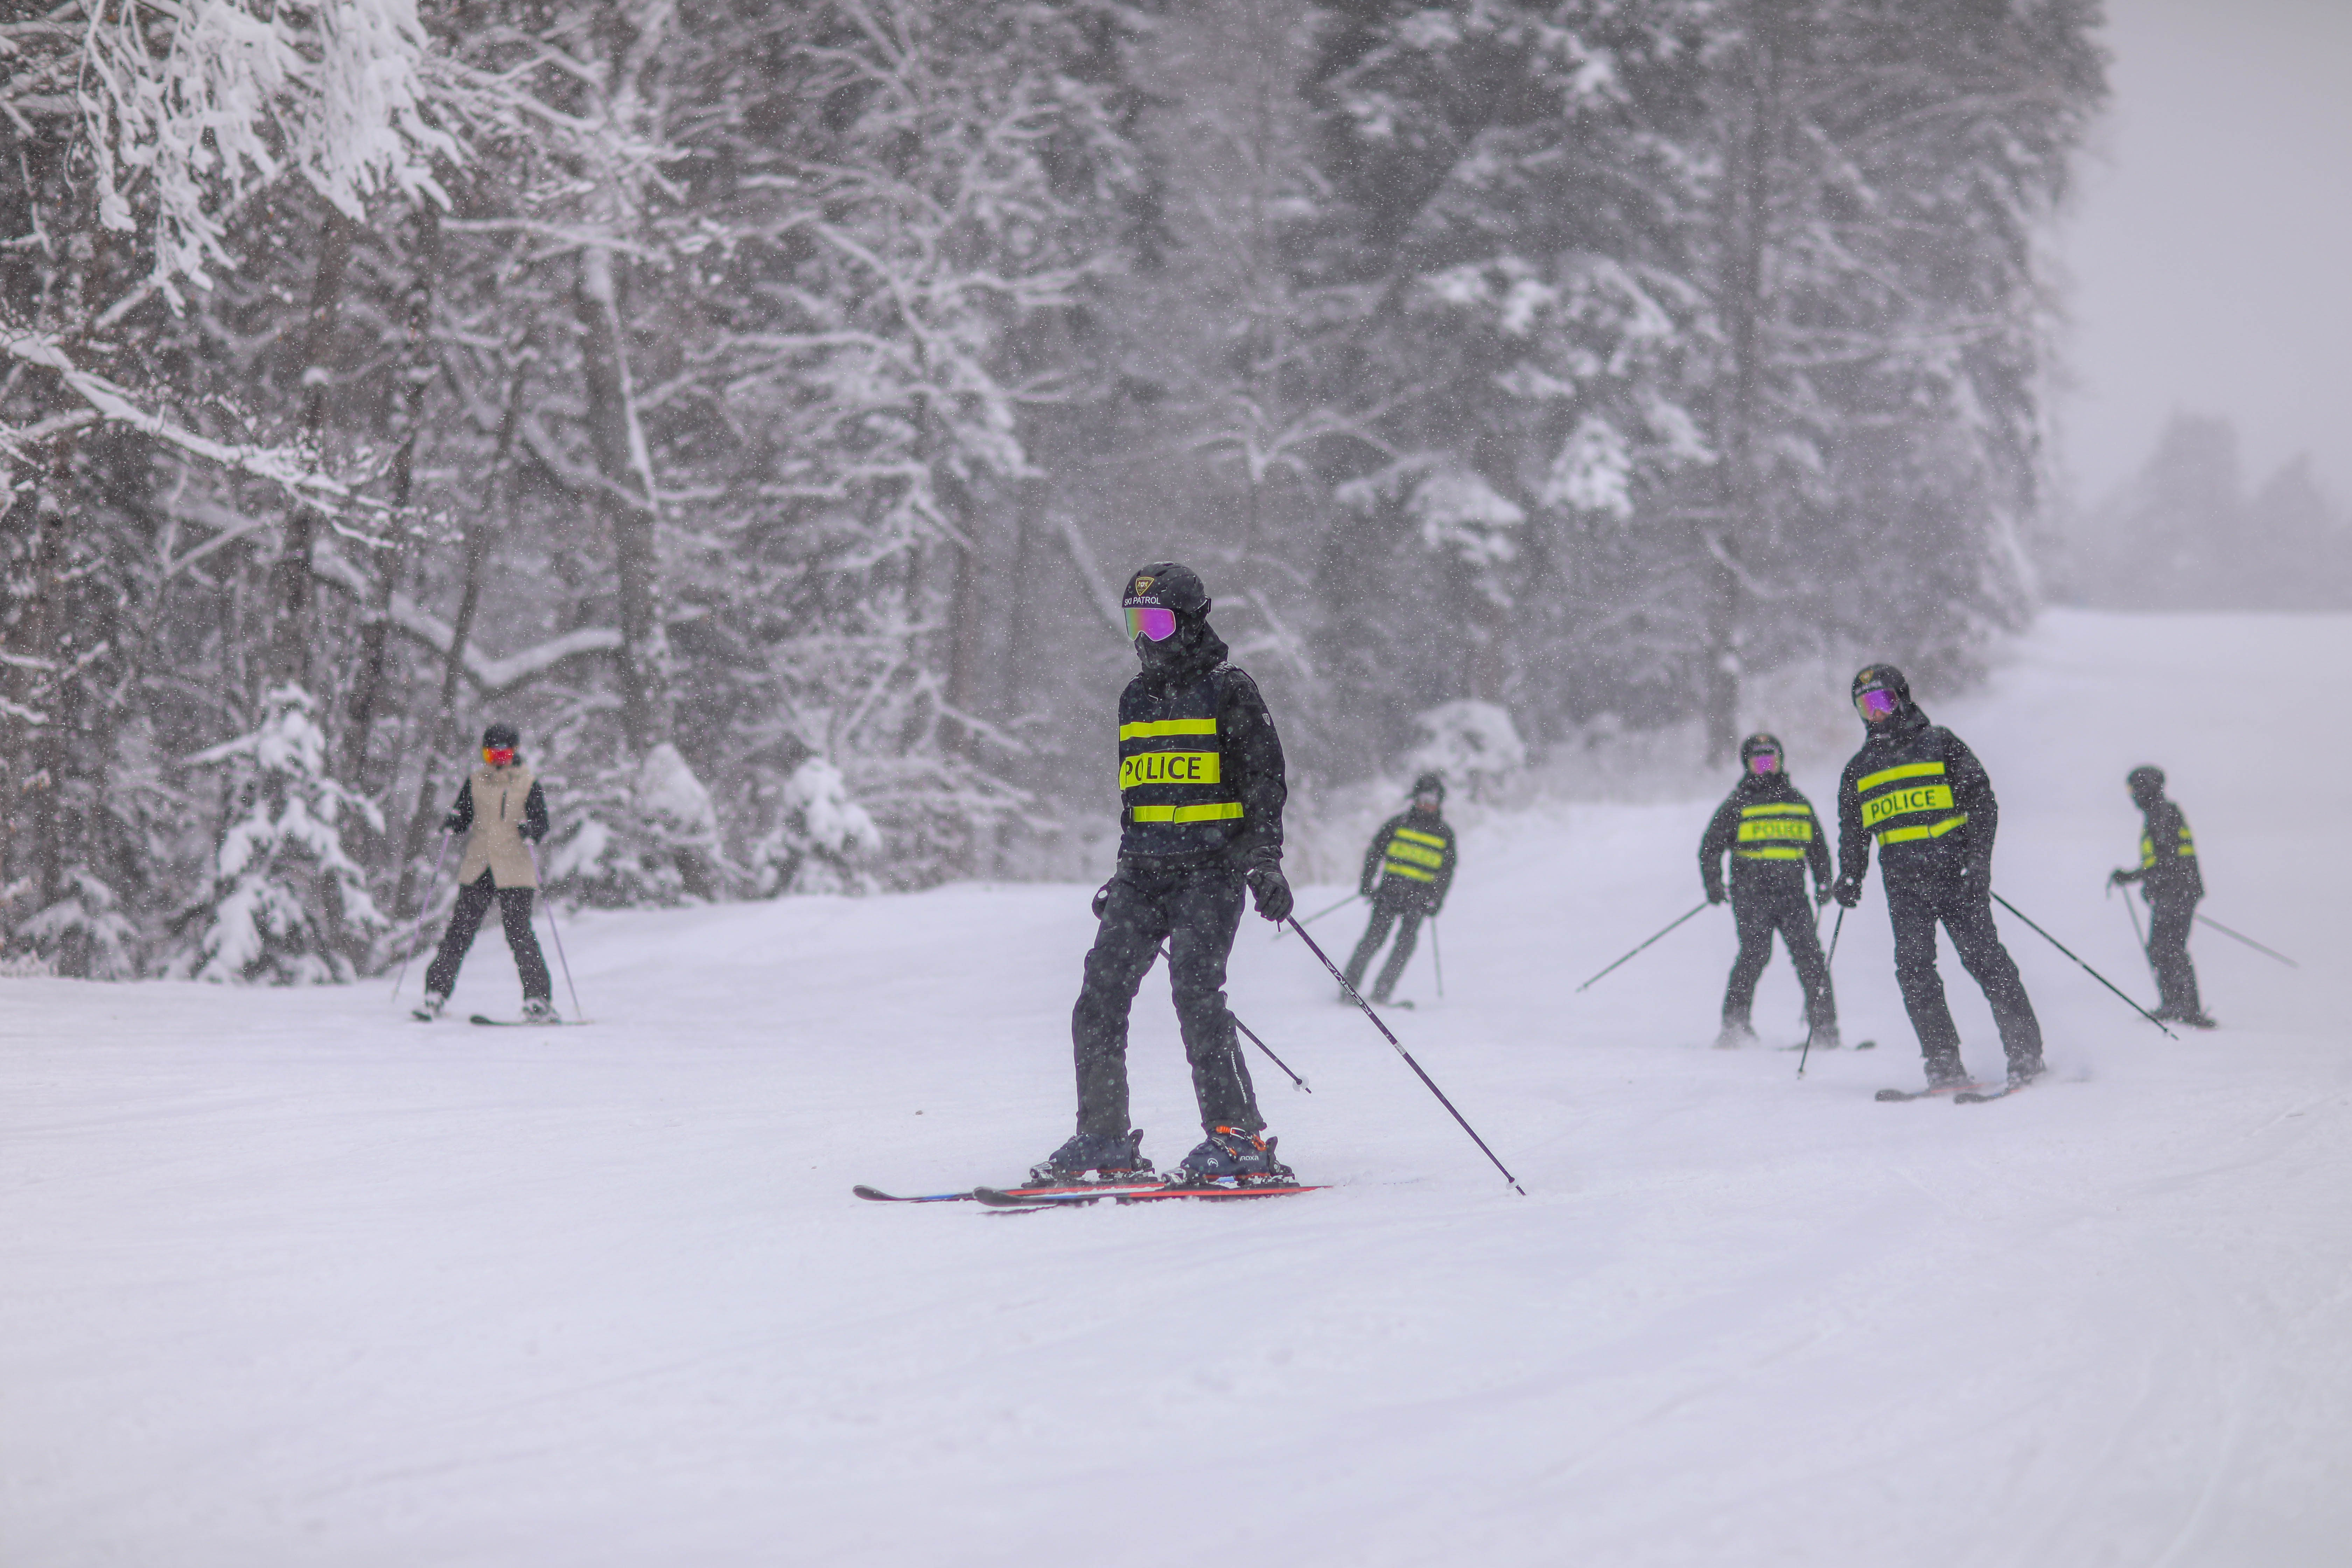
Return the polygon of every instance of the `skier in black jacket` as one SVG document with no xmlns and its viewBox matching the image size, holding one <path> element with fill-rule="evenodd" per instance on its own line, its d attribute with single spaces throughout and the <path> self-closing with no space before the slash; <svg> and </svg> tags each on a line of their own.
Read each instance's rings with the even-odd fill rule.
<svg viewBox="0 0 2352 1568">
<path fill-rule="evenodd" d="M 1349 986 L 1360 986 L 1366 969 L 1394 927 L 1396 942 L 1370 994 L 1373 1003 L 1387 1004 L 1415 948 L 1419 925 L 1424 917 L 1435 919 L 1447 895 L 1457 862 L 1454 831 L 1441 816 L 1445 786 L 1440 774 L 1428 772 L 1415 781 L 1412 808 L 1384 822 L 1369 845 L 1360 879 L 1360 895 L 1372 900 L 1372 916 L 1344 971 Z"/>
<path fill-rule="evenodd" d="M 1141 668 L 1119 698 L 1118 750 L 1123 830 L 1116 873 L 1094 900 L 1099 925 L 1072 1020 L 1079 1107 L 1076 1133 L 1031 1172 L 1038 1183 L 1133 1176 L 1153 1169 L 1139 1149 L 1141 1131 L 1130 1130 L 1126 1055 L 1129 1011 L 1140 981 L 1168 942 L 1172 992 L 1206 1138 L 1180 1164 L 1177 1179 L 1288 1180 L 1290 1173 L 1276 1160 L 1224 998 L 1225 968 L 1247 889 L 1263 918 L 1279 922 L 1291 913 L 1293 897 L 1280 868 L 1286 784 L 1282 745 L 1252 678 L 1225 662 L 1227 647 L 1206 622 L 1212 604 L 1199 577 L 1181 564 L 1152 563 L 1129 578 L 1122 605 Z"/>
<path fill-rule="evenodd" d="M 1965 969 L 1982 987 L 1994 1015 L 2013 1085 L 2030 1081 L 2043 1070 L 2041 1030 L 2016 966 L 1999 937 L 1991 914 L 1990 870 L 1999 811 L 1989 775 L 1969 748 L 1952 731 L 1932 723 L 1912 700 L 1905 676 L 1891 665 L 1872 665 L 1856 673 L 1851 692 L 1869 732 L 1863 747 L 1846 766 L 1839 785 L 1840 875 L 1832 894 L 1847 909 L 1857 905 L 1869 866 L 1871 839 L 1876 837 L 1894 935 L 1898 984 L 1921 1045 L 1931 1089 L 1959 1088 L 1969 1081 L 1936 963 L 1936 928 L 1942 923 Z"/>
<path fill-rule="evenodd" d="M 1756 1043 L 1750 1019 L 1755 986 L 1769 961 L 1776 930 L 1787 948 L 1805 993 L 1807 1018 L 1814 1047 L 1834 1049 L 1841 1045 L 1830 978 L 1817 931 L 1818 909 L 1828 900 L 1832 874 L 1827 845 L 1810 804 L 1785 774 L 1784 749 L 1775 736 L 1759 732 L 1741 742 L 1742 777 L 1710 821 L 1698 851 L 1706 896 L 1711 905 L 1724 902 L 1723 858 L 1731 855 L 1730 893 L 1740 944 L 1726 991 L 1717 1048 L 1730 1048 Z M 1807 899 L 1804 875 L 1810 866 L 1818 898 Z"/>
<path fill-rule="evenodd" d="M 2109 880 L 2116 885 L 2139 884 L 2152 911 L 2147 952 L 2158 982 L 2160 1002 L 2154 1016 L 2208 1029 L 2217 1025 L 2201 1008 L 2196 974 L 2187 949 L 2197 904 L 2204 891 L 2193 836 L 2179 807 L 2164 795 L 2165 775 L 2159 768 L 2143 764 L 2127 774 L 2126 785 L 2144 819 L 2138 868 L 2116 870 Z"/>
</svg>

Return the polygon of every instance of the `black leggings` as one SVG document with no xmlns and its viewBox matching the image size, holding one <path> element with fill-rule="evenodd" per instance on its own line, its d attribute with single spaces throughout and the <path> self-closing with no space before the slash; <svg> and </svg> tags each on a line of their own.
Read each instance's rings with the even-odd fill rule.
<svg viewBox="0 0 2352 1568">
<path fill-rule="evenodd" d="M 2039 1024 L 2013 960 L 2000 939 L 1991 913 L 1990 895 L 1982 887 L 1935 882 L 1911 883 L 1888 880 L 1885 889 L 1894 936 L 1897 982 L 1927 1060 L 1958 1065 L 1960 1041 L 1937 967 L 1937 931 L 1939 923 L 1949 936 L 1964 970 L 1980 985 L 1990 1006 L 2007 1058 L 2013 1067 L 2041 1063 L 2042 1045 Z"/>
<path fill-rule="evenodd" d="M 1416 948 L 1418 929 L 1424 913 L 1418 904 L 1404 904 L 1376 900 L 1368 926 L 1344 970 L 1349 984 L 1360 988 L 1371 960 L 1395 927 L 1397 936 L 1390 956 L 1375 982 L 1370 1000 L 1386 1005 Z"/>
<path fill-rule="evenodd" d="M 2187 949 L 2198 899 L 2159 896 L 2152 900 L 2147 953 L 2158 985 L 2161 1010 L 2179 1017 L 2197 1017 L 2202 1014 L 2196 974 Z"/>
<path fill-rule="evenodd" d="M 486 869 L 478 880 L 460 889 L 452 918 L 424 981 L 427 992 L 446 996 L 452 991 L 461 965 L 494 897 L 499 904 L 504 931 L 519 972 L 525 1000 L 551 1001 L 551 981 L 532 926 L 533 889 L 527 887 L 495 888 L 493 874 Z"/>
<path fill-rule="evenodd" d="M 1740 947 L 1728 980 L 1722 1010 L 1726 1024 L 1748 1022 L 1757 983 L 1769 960 L 1776 931 L 1786 945 L 1805 995 L 1808 1024 L 1835 1026 L 1836 1011 L 1827 966 L 1816 930 L 1817 908 L 1806 896 L 1801 877 L 1783 887 L 1735 885 L 1732 900 Z"/>
</svg>

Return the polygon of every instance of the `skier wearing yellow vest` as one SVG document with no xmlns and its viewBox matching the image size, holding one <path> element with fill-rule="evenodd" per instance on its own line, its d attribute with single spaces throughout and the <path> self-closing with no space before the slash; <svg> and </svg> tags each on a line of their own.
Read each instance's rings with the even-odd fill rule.
<svg viewBox="0 0 2352 1568">
<path fill-rule="evenodd" d="M 1893 931 L 1896 979 L 1921 1045 L 1930 1093 L 1961 1089 L 1970 1082 L 1959 1054 L 1960 1041 L 1937 967 L 1937 927 L 1948 933 L 1963 969 L 1982 987 L 2006 1054 L 2011 1084 L 2027 1084 L 2044 1071 L 2042 1032 L 2015 963 L 2000 941 L 1991 912 L 1991 868 L 1999 809 L 1988 773 L 1965 742 L 1920 711 L 1899 668 L 1875 664 L 1859 670 L 1852 685 L 1852 699 L 1866 728 L 1866 742 L 1843 772 L 1838 796 L 1840 873 L 1832 895 L 1849 910 L 1858 904 L 1875 840 Z"/>
<path fill-rule="evenodd" d="M 1818 905 L 1828 901 L 1832 869 L 1825 834 L 1808 801 L 1786 776 L 1784 750 L 1776 737 L 1760 731 L 1742 742 L 1742 778 L 1712 817 L 1698 851 L 1706 899 L 1713 905 L 1726 900 L 1722 865 L 1727 851 L 1731 858 L 1730 896 L 1740 944 L 1725 994 L 1717 1047 L 1731 1048 L 1756 1043 L 1750 1019 L 1756 984 L 1770 957 L 1776 930 L 1787 948 L 1803 988 L 1813 1048 L 1835 1049 L 1841 1045 L 1831 982 L 1816 928 Z M 1816 900 L 1806 898 L 1805 875 L 1810 866 L 1817 892 Z"/>
<path fill-rule="evenodd" d="M 1429 772 L 1415 781 L 1412 808 L 1383 824 L 1368 847 L 1360 880 L 1360 895 L 1373 900 L 1369 925 L 1345 968 L 1349 985 L 1360 987 L 1372 959 L 1395 928 L 1396 942 L 1370 994 L 1373 1003 L 1387 1004 L 1416 946 L 1419 922 L 1440 912 L 1457 865 L 1454 832 L 1441 816 L 1445 786 L 1440 774 Z"/>
</svg>

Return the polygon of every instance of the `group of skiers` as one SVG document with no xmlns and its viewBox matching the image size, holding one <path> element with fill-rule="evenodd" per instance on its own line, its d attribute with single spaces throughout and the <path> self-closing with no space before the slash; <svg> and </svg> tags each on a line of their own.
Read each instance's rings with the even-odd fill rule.
<svg viewBox="0 0 2352 1568">
<path fill-rule="evenodd" d="M 1126 1057 L 1130 1007 L 1144 974 L 1165 955 L 1204 1136 L 1171 1174 L 1178 1182 L 1288 1183 L 1262 1115 L 1224 994 L 1226 965 L 1246 900 L 1269 922 L 1288 920 L 1294 900 L 1281 868 L 1286 783 L 1283 747 L 1263 696 L 1208 622 L 1213 604 L 1200 577 L 1179 563 L 1145 565 L 1126 583 L 1121 611 L 1140 666 L 1118 702 L 1118 749 L 1122 831 L 1114 874 L 1092 900 L 1098 923 L 1071 1018 L 1077 1108 L 1076 1132 L 1030 1172 L 1035 1183 L 1132 1179 L 1154 1172 L 1130 1121 Z M 1894 931 L 1897 983 L 1921 1046 L 1930 1093 L 1969 1083 L 1935 958 L 1938 925 L 1990 1001 L 2015 1087 L 2044 1071 L 2041 1029 L 2017 969 L 1993 925 L 1990 868 L 1999 810 L 1990 776 L 1967 745 L 1918 708 L 1900 670 L 1874 663 L 1854 676 L 1851 694 L 1866 735 L 1838 783 L 1838 866 L 1811 805 L 1789 779 L 1784 747 L 1767 732 L 1740 745 L 1741 779 L 1708 823 L 1699 851 L 1707 901 L 1730 900 L 1740 941 L 1723 1005 L 1720 1046 L 1750 1044 L 1752 995 L 1777 932 L 1798 970 L 1813 1047 L 1841 1045 L 1831 976 L 1816 928 L 1821 906 L 1858 904 L 1875 841 Z M 525 1021 L 556 1022 L 549 977 L 530 921 L 538 843 L 550 826 L 544 792 L 520 758 L 515 728 L 495 723 L 443 829 L 466 836 L 457 903 L 426 977 L 420 1021 L 438 1016 L 485 913 L 495 900 L 525 989 Z M 1411 807 L 1382 825 L 1367 850 L 1358 888 L 1372 913 L 1344 973 L 1351 994 L 1393 931 L 1395 941 L 1370 995 L 1387 1003 L 1414 949 L 1420 923 L 1443 909 L 1457 864 L 1455 833 L 1444 817 L 1444 780 L 1428 773 L 1415 781 Z M 2148 951 L 2163 994 L 2159 1016 L 2207 1028 L 2185 944 L 2201 886 L 2190 832 L 2156 768 L 2140 767 L 2127 782 L 2145 819 L 2140 866 L 2111 879 L 2142 885 L 2155 912 Z"/>
</svg>

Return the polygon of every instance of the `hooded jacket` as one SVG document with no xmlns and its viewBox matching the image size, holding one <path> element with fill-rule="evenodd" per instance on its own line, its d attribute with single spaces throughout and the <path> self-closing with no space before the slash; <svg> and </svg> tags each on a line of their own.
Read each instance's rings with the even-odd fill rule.
<svg viewBox="0 0 2352 1568">
<path fill-rule="evenodd" d="M 1709 821 L 1699 851 L 1703 880 L 1710 902 L 1723 894 L 1722 862 L 1727 851 L 1732 856 L 1731 885 L 1735 893 L 1748 886 L 1771 889 L 1792 889 L 1801 892 L 1805 869 L 1810 865 L 1817 887 L 1826 890 L 1832 876 L 1825 830 L 1807 800 L 1784 773 L 1745 773 Z"/>
<path fill-rule="evenodd" d="M 1282 813 L 1286 800 L 1286 765 L 1280 741 L 1262 696 L 1248 674 L 1226 663 L 1227 647 L 1204 620 L 1187 619 L 1169 645 L 1152 649 L 1141 671 L 1127 685 L 1118 703 L 1118 749 L 1122 831 L 1119 857 L 1161 866 L 1225 863 L 1240 868 L 1278 864 L 1283 847 Z"/>
<path fill-rule="evenodd" d="M 1858 882 L 1867 874 L 1872 837 L 1877 837 L 1882 870 L 1888 881 L 1927 886 L 1971 877 L 1989 889 L 1990 864 L 1998 822 L 1998 806 L 1988 773 L 1971 751 L 1951 731 L 1932 723 L 1916 705 L 1906 702 L 1901 712 L 1873 730 L 1842 774 L 1838 794 L 1840 875 Z"/>
</svg>

